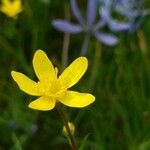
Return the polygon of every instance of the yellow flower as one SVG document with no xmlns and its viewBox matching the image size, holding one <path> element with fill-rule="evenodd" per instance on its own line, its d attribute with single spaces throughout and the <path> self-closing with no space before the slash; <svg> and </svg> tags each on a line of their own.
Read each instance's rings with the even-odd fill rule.
<svg viewBox="0 0 150 150">
<path fill-rule="evenodd" d="M 19 13 L 23 10 L 21 3 L 21 0 L 2 0 L 2 6 L 0 8 L 1 12 L 2 12 L 8 16 L 9 17 L 16 18 Z"/>
<path fill-rule="evenodd" d="M 75 130 L 75 126 L 72 122 L 68 122 L 68 125 L 70 129 L 72 135 L 74 135 Z M 67 130 L 65 126 L 64 125 L 62 131 L 65 136 L 68 136 L 68 134 Z"/>
<path fill-rule="evenodd" d="M 34 55 L 33 60 L 33 64 L 34 70 L 39 80 L 38 82 L 33 81 L 23 74 L 12 70 L 11 74 L 13 78 L 17 83 L 20 89 L 29 94 L 35 96 L 41 96 L 36 100 L 35 100 L 29 104 L 29 107 L 33 109 L 42 110 L 44 111 L 53 109 L 55 107 L 56 103 L 56 102 L 60 102 L 68 106 L 81 108 L 79 107 L 84 107 L 94 102 L 95 98 L 93 95 L 86 93 L 81 93 L 74 91 L 69 90 L 67 89 L 71 87 L 78 82 L 83 75 L 87 69 L 88 63 L 87 59 L 84 57 L 80 57 L 73 61 L 71 65 L 69 65 L 59 77 L 57 77 L 58 71 L 58 69 L 53 67 L 52 63 L 51 62 L 48 58 L 46 54 L 41 50 L 37 50 Z"/>
</svg>

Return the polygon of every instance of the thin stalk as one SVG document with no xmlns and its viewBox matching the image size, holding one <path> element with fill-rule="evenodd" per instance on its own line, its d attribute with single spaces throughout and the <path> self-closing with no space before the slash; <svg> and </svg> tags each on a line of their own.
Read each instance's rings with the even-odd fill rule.
<svg viewBox="0 0 150 150">
<path fill-rule="evenodd" d="M 82 56 L 86 55 L 88 48 L 88 46 L 90 38 L 90 34 L 88 32 L 85 36 L 84 41 L 82 46 L 80 55 Z"/>
<path fill-rule="evenodd" d="M 70 39 L 70 34 L 69 33 L 65 33 L 64 35 L 63 44 L 62 57 L 62 69 L 63 69 L 67 66 L 68 62 L 68 54 Z"/>
<path fill-rule="evenodd" d="M 64 35 L 63 42 L 62 57 L 62 69 L 63 69 L 67 66 L 68 62 L 68 54 L 70 39 L 70 34 L 69 33 L 65 33 Z M 65 18 L 68 20 L 70 20 L 70 14 L 68 5 L 66 5 L 65 8 Z"/>
<path fill-rule="evenodd" d="M 97 79 L 98 72 L 98 68 L 100 64 L 101 60 L 101 46 L 99 42 L 96 42 L 96 45 L 94 59 L 92 60 L 94 60 L 92 69 L 91 73 L 92 71 L 89 81 L 89 88 L 92 89 L 93 89 Z"/>
<path fill-rule="evenodd" d="M 15 133 L 12 134 L 12 139 L 14 143 L 14 147 L 13 145 L 12 149 L 23 150 L 21 146 L 21 144 Z"/>
<path fill-rule="evenodd" d="M 147 60 L 148 61 L 149 60 L 149 56 L 148 49 L 146 41 L 144 34 L 142 30 L 139 30 L 137 33 L 138 38 L 139 42 L 139 46 L 142 54 L 146 61 Z"/>
<path fill-rule="evenodd" d="M 71 132 L 70 128 L 68 124 L 68 120 L 62 108 L 61 104 L 57 104 L 56 107 L 61 117 L 67 131 L 70 141 L 72 148 L 72 150 L 77 150 L 77 148 L 74 137 Z"/>
</svg>

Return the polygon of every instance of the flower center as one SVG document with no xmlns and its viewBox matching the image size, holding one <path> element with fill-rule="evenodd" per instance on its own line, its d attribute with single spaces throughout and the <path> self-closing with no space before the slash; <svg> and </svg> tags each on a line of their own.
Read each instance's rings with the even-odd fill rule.
<svg viewBox="0 0 150 150">
<path fill-rule="evenodd" d="M 58 84 L 57 80 L 53 82 L 54 83 L 39 81 L 38 84 L 38 89 L 41 94 L 41 95 L 51 97 L 58 98 L 63 96 L 64 94 L 64 90 L 61 90 L 61 86 Z"/>
</svg>

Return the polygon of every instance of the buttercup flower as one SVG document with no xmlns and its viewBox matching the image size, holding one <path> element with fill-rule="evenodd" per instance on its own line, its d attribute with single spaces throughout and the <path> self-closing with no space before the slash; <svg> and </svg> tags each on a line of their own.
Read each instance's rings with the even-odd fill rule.
<svg viewBox="0 0 150 150">
<path fill-rule="evenodd" d="M 7 15 L 9 17 L 16 18 L 17 16 L 23 9 L 21 4 L 21 0 L 2 0 L 2 4 L 0 8 L 0 11 Z"/>
<path fill-rule="evenodd" d="M 67 106 L 81 108 L 79 107 L 84 107 L 94 102 L 95 98 L 93 95 L 86 93 L 81 93 L 74 91 L 69 90 L 67 89 L 71 87 L 78 82 L 83 75 L 87 69 L 88 65 L 88 60 L 84 57 L 80 57 L 73 61 L 71 65 L 67 67 L 64 71 L 59 77 L 57 76 L 58 72 L 58 69 L 53 67 L 52 63 L 51 62 L 48 58 L 46 54 L 41 50 L 37 50 L 34 55 L 33 60 L 33 64 L 34 70 L 39 80 L 38 82 L 33 81 L 23 74 L 12 70 L 11 74 L 13 78 L 16 82 L 21 90 L 22 90 L 28 94 L 35 96 L 39 96 L 39 98 L 30 103 L 29 106 L 30 108 L 44 111 L 53 109 L 58 101 L 59 102 L 60 102 Z"/>
</svg>

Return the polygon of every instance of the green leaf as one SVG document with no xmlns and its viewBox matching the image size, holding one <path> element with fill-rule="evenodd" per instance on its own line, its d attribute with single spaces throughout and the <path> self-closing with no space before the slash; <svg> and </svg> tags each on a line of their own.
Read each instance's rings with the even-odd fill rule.
<svg viewBox="0 0 150 150">
<path fill-rule="evenodd" d="M 89 132 L 84 138 L 81 143 L 81 144 L 79 148 L 79 150 L 85 150 L 85 147 L 88 141 L 87 141 L 89 136 Z"/>
</svg>

